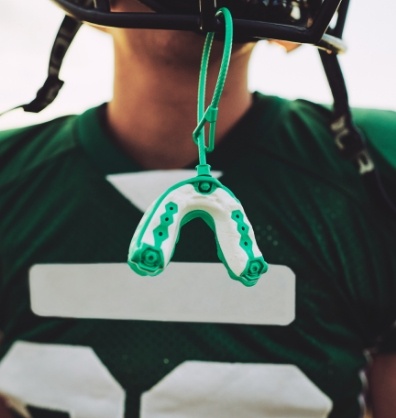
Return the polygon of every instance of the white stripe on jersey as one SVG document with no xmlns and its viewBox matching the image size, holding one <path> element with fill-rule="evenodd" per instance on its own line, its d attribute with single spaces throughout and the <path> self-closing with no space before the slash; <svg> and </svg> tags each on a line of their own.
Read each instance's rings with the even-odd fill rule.
<svg viewBox="0 0 396 418">
<path fill-rule="evenodd" d="M 104 264 L 51 264 L 35 265 L 30 271 L 30 290 L 32 311 L 38 315 L 83 318 L 144 320 L 274 325 L 287 325 L 295 319 L 295 275 L 288 267 L 279 265 L 270 265 L 268 271 L 254 287 L 246 287 L 236 281 L 229 278 L 227 271 L 221 263 L 171 263 L 161 275 L 154 277 L 142 277 L 133 272 L 126 263 Z"/>
</svg>

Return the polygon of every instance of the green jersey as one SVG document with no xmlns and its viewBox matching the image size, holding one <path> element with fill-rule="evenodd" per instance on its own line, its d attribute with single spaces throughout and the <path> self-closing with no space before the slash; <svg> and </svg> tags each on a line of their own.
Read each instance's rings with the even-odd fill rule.
<svg viewBox="0 0 396 418">
<path fill-rule="evenodd" d="M 367 192 L 354 165 L 339 157 L 329 128 L 331 113 L 326 108 L 303 101 L 291 101 L 255 94 L 254 105 L 208 157 L 214 175 L 240 199 L 270 270 L 250 289 L 229 278 L 218 258 L 212 230 L 199 219 L 184 225 L 171 263 L 163 274 L 153 278 L 137 276 L 126 264 L 129 243 L 143 212 L 158 195 L 175 182 L 194 176 L 194 164 L 181 170 L 144 170 L 114 145 L 103 120 L 104 106 L 36 126 L 7 131 L 0 134 L 0 328 L 3 334 L 0 346 L 0 392 L 20 401 L 34 418 L 156 418 L 175 417 L 258 418 L 359 417 L 364 387 L 362 372 L 366 366 L 365 351 L 374 346 L 396 320 L 396 223 Z M 393 111 L 355 111 L 356 123 L 368 138 L 369 146 L 390 193 L 396 198 L 396 116 Z"/>
</svg>

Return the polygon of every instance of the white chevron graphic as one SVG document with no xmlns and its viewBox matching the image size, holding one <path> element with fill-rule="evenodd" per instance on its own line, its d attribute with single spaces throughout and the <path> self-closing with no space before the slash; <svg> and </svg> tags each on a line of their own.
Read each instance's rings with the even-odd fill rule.
<svg viewBox="0 0 396 418">
<path fill-rule="evenodd" d="M 107 180 L 125 197 L 135 206 L 143 212 L 145 212 L 152 202 L 156 199 L 170 187 L 179 182 L 196 176 L 196 170 L 152 170 L 140 172 L 111 175 L 107 176 Z M 213 177 L 218 178 L 223 174 L 219 171 L 212 171 Z"/>
</svg>

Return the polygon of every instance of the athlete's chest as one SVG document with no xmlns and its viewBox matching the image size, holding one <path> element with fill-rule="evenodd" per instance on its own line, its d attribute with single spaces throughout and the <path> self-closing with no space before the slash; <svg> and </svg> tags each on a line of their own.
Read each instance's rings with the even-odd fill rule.
<svg viewBox="0 0 396 418">
<path fill-rule="evenodd" d="M 286 411 L 285 416 L 303 417 L 308 409 L 312 416 L 326 416 L 331 409 L 331 400 L 294 364 L 305 363 L 298 357 L 303 338 L 293 343 L 293 331 L 271 333 L 266 326 L 286 326 L 295 320 L 296 288 L 295 275 L 289 267 L 272 266 L 269 273 L 255 288 L 247 289 L 229 278 L 225 269 L 218 261 L 212 232 L 202 224 L 186 225 L 176 249 L 175 262 L 164 275 L 153 279 L 135 277 L 125 264 L 127 246 L 143 209 L 165 188 L 164 173 L 150 173 L 145 179 L 135 175 L 110 177 L 100 199 L 97 194 L 87 196 L 80 208 L 73 204 L 66 210 L 52 211 L 58 205 L 48 204 L 49 210 L 41 220 L 47 219 L 51 232 L 40 235 L 38 225 L 29 227 L 26 238 L 37 234 L 37 240 L 32 242 L 32 251 L 20 258 L 33 260 L 29 276 L 29 302 L 34 312 L 50 322 L 52 317 L 85 318 L 74 323 L 48 330 L 38 328 L 29 338 L 40 343 L 16 343 L 2 361 L 3 390 L 25 400 L 26 404 L 64 411 L 78 410 L 75 417 L 150 417 L 181 416 L 256 417 Z M 258 229 L 263 248 L 271 249 L 273 260 L 293 261 L 299 254 L 278 249 L 282 235 L 272 215 L 273 207 L 267 211 L 261 203 L 260 215 L 254 214 L 254 227 Z M 315 369 L 327 355 L 313 349 Z M 279 396 L 279 389 L 289 386 L 292 395 Z M 26 376 L 26 387 L 22 385 L 18 371 Z M 320 379 L 324 381 L 328 376 L 325 370 Z M 42 393 L 48 393 L 48 398 L 42 398 Z"/>
</svg>

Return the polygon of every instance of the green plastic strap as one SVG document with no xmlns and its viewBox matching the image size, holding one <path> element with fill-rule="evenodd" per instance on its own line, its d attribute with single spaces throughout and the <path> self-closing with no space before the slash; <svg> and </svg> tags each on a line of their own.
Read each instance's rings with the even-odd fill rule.
<svg viewBox="0 0 396 418">
<path fill-rule="evenodd" d="M 216 16 L 222 15 L 224 19 L 225 29 L 224 47 L 222 59 L 218 77 L 211 102 L 205 111 L 205 96 L 207 76 L 210 53 L 214 37 L 214 32 L 209 32 L 206 37 L 202 57 L 198 89 L 197 126 L 193 132 L 193 141 L 198 145 L 199 162 L 201 167 L 206 166 L 206 152 L 213 151 L 215 144 L 215 135 L 218 112 L 218 106 L 223 90 L 228 71 L 232 49 L 233 31 L 233 22 L 231 14 L 228 9 L 223 7 L 216 12 Z M 207 146 L 205 139 L 205 124 L 209 122 L 209 140 Z"/>
</svg>

